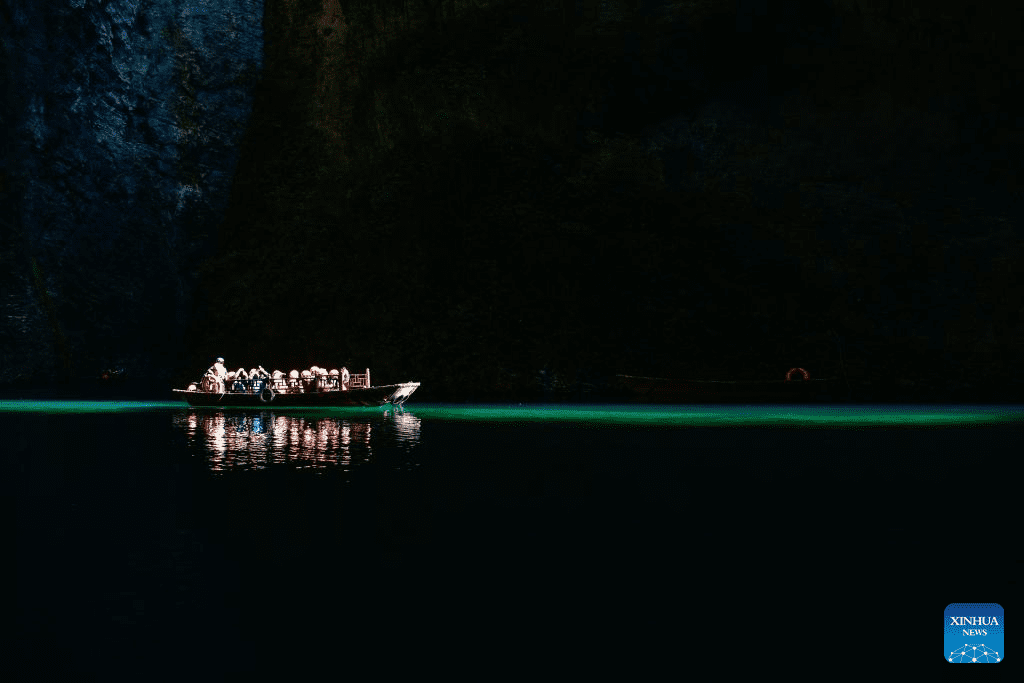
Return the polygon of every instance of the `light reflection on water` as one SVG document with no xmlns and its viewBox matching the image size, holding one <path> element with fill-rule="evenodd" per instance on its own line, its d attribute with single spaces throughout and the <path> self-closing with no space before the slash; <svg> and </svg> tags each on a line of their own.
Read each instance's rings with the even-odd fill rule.
<svg viewBox="0 0 1024 683">
<path fill-rule="evenodd" d="M 188 410 L 173 416 L 174 425 L 183 430 L 189 443 L 205 455 L 211 471 L 218 473 L 240 470 L 258 470 L 277 465 L 289 465 L 297 469 L 325 470 L 335 468 L 346 471 L 355 463 L 372 459 L 373 447 L 396 447 L 408 449 L 418 445 L 421 420 L 411 413 L 395 410 L 369 415 L 348 415 L 344 417 L 326 413 L 284 414 L 267 411 L 241 413 L 224 411 L 215 412 Z"/>
</svg>

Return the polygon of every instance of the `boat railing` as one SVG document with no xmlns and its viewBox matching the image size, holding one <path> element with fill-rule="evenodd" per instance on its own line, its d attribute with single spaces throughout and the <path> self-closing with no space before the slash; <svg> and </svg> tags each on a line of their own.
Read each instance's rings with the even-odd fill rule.
<svg viewBox="0 0 1024 683">
<path fill-rule="evenodd" d="M 349 374 L 348 380 L 343 382 L 341 377 L 336 375 L 325 375 L 294 378 L 290 376 L 242 379 L 231 378 L 224 380 L 224 394 L 260 394 L 268 387 L 275 393 L 288 394 L 339 391 L 371 387 L 369 369 L 364 373 Z M 206 391 L 217 391 L 209 385 L 204 389 L 205 376 L 203 381 L 197 382 L 190 386 L 189 390 Z"/>
</svg>

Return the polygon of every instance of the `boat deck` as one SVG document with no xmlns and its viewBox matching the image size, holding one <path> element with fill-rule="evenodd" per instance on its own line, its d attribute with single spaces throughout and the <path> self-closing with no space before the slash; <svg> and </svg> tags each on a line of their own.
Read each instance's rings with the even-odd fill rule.
<svg viewBox="0 0 1024 683">
<path fill-rule="evenodd" d="M 173 389 L 172 392 L 192 406 L 221 407 L 226 406 L 275 407 L 324 407 L 402 405 L 420 385 L 419 381 L 398 384 L 348 389 L 323 387 L 309 391 L 299 390 L 276 391 L 272 384 L 263 385 L 259 391 L 235 390 L 222 393 Z"/>
</svg>

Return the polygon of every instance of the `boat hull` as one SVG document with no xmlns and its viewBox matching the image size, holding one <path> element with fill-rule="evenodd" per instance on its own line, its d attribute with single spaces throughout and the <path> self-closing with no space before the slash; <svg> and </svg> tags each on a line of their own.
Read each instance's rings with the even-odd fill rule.
<svg viewBox="0 0 1024 683">
<path fill-rule="evenodd" d="M 229 392 L 224 394 L 174 389 L 174 394 L 192 406 L 201 407 L 223 407 L 227 406 L 250 407 L 305 407 L 309 408 L 379 406 L 387 404 L 402 405 L 419 386 L 420 382 L 410 382 L 400 384 L 343 390 L 301 393 L 275 393 L 269 400 L 265 400 L 270 394 L 264 395 L 239 392 Z"/>
<path fill-rule="evenodd" d="M 617 376 L 617 385 L 627 399 L 644 403 L 792 403 L 829 400 L 835 388 L 835 380 L 819 379 L 795 381 L 717 381 L 687 380 L 626 376 Z"/>
</svg>

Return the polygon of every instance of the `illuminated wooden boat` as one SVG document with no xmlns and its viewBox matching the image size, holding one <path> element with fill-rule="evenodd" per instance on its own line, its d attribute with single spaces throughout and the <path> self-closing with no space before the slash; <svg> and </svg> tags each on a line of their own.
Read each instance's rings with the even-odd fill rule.
<svg viewBox="0 0 1024 683">
<path fill-rule="evenodd" d="M 207 377 L 186 389 L 172 389 L 174 393 L 192 406 L 209 407 L 237 406 L 250 407 L 338 407 L 402 405 L 420 385 L 419 381 L 371 387 L 369 370 L 364 374 L 354 374 L 342 381 L 338 376 L 284 377 L 270 377 L 253 380 L 227 380 L 224 393 L 219 392 L 211 378 Z"/>
<path fill-rule="evenodd" d="M 765 403 L 811 402 L 831 399 L 836 389 L 836 378 L 811 379 L 808 373 L 800 367 L 789 370 L 785 379 L 754 381 L 732 380 L 688 380 L 622 375 L 616 375 L 615 384 L 624 398 L 645 403 L 734 403 L 738 402 Z"/>
</svg>

